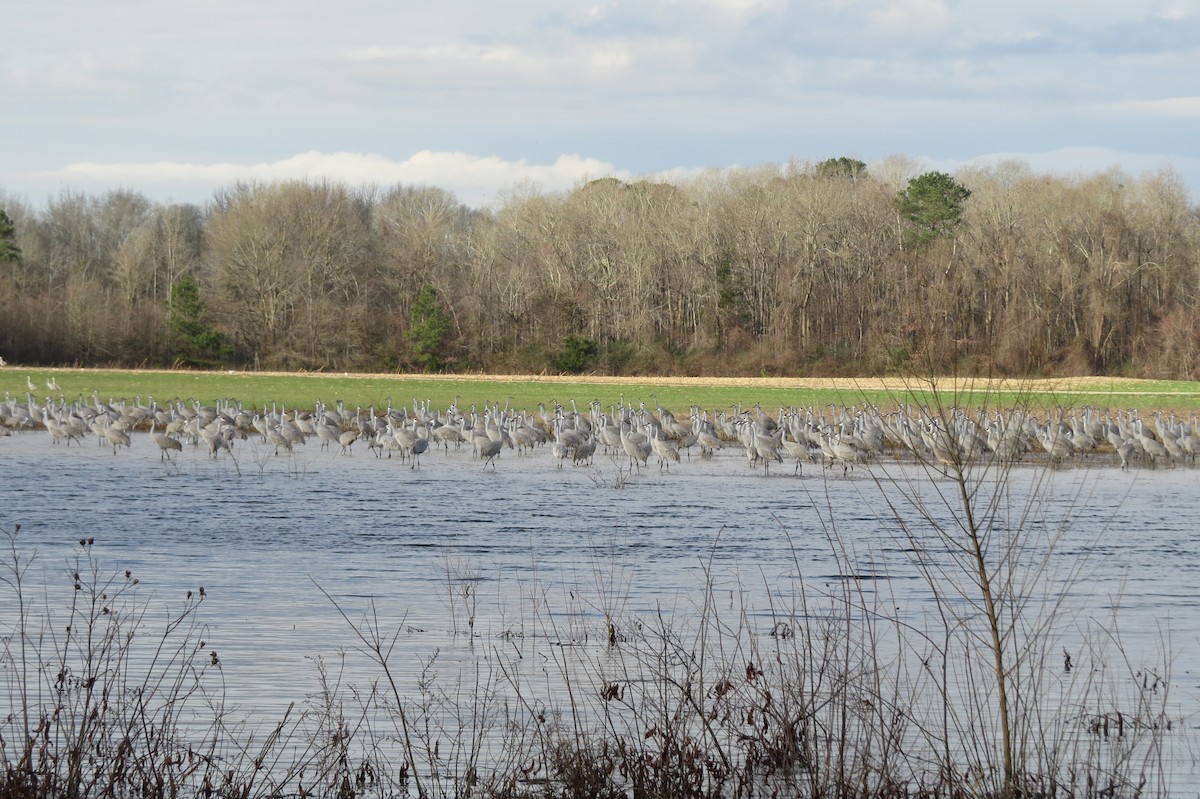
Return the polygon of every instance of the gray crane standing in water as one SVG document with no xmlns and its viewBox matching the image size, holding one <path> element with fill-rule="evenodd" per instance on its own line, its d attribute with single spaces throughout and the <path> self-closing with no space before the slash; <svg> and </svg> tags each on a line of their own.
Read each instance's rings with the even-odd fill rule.
<svg viewBox="0 0 1200 799">
<path fill-rule="evenodd" d="M 591 463 L 592 459 L 597 448 L 597 439 L 593 433 L 588 433 L 583 443 L 574 448 L 573 461 L 576 465 Z"/>
<path fill-rule="evenodd" d="M 676 444 L 665 437 L 664 431 L 660 428 L 651 428 L 650 443 L 654 452 L 658 456 L 661 472 L 665 464 L 667 472 L 669 472 L 671 460 L 679 464 L 680 456 Z"/>
<path fill-rule="evenodd" d="M 556 428 L 556 434 L 554 439 L 551 444 L 551 452 L 557 463 L 557 468 L 561 469 L 564 460 L 573 454 L 574 447 L 568 444 L 562 435 L 562 431 Z"/>
<path fill-rule="evenodd" d="M 479 443 L 479 455 L 484 461 L 484 467 L 485 471 L 489 462 L 495 472 L 496 467 L 494 461 L 498 457 L 503 446 L 503 439 L 499 438 L 495 439 L 490 438 L 486 438 L 486 440 Z"/>
<path fill-rule="evenodd" d="M 221 449 L 224 449 L 231 452 L 228 441 L 224 433 L 219 424 L 211 423 L 201 428 L 199 432 L 200 438 L 204 440 L 210 454 L 213 458 L 217 457 Z"/>
<path fill-rule="evenodd" d="M 652 450 L 652 447 L 647 437 L 643 434 L 633 431 L 631 422 L 627 419 L 621 422 L 620 431 L 620 438 L 623 449 L 630 458 L 630 466 L 636 466 L 640 472 L 640 466 L 645 464 Z"/>
<path fill-rule="evenodd" d="M 795 440 L 795 437 L 788 428 L 784 428 L 784 432 L 780 440 L 780 447 L 787 459 L 795 461 L 794 475 L 799 475 L 802 467 L 802 460 L 810 457 L 807 440 L 803 441 Z"/>
<path fill-rule="evenodd" d="M 157 419 L 151 421 L 150 438 L 160 450 L 160 460 L 171 460 L 170 451 L 182 451 L 182 445 L 180 441 L 164 433 L 160 433 L 156 431 Z"/>
<path fill-rule="evenodd" d="M 409 450 L 412 456 L 412 462 L 410 469 L 420 469 L 420 455 L 428 450 L 430 445 L 428 422 L 418 426 L 415 437 L 410 445 Z"/>
<path fill-rule="evenodd" d="M 340 454 L 352 454 L 351 449 L 353 444 L 358 439 L 360 435 L 359 431 L 351 429 L 339 435 L 338 440 L 341 447 Z"/>
<path fill-rule="evenodd" d="M 104 436 L 108 443 L 112 445 L 114 455 L 116 454 L 119 447 L 123 446 L 129 448 L 132 443 L 128 434 L 114 423 L 108 421 L 104 428 Z"/>
<path fill-rule="evenodd" d="M 723 449 L 724 444 L 710 421 L 700 413 L 699 409 L 693 406 L 692 418 L 693 422 L 693 429 L 697 438 L 697 443 L 701 446 L 701 459 L 711 459 L 715 451 Z"/>
</svg>

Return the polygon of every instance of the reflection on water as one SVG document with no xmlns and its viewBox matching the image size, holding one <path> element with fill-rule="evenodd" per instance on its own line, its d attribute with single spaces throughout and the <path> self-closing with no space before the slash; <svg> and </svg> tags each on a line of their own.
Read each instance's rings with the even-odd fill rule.
<svg viewBox="0 0 1200 799">
<path fill-rule="evenodd" d="M 505 451 L 493 472 L 470 458 L 469 448 L 425 456 L 418 471 L 396 459 L 322 452 L 315 442 L 278 458 L 266 445 L 241 441 L 234 454 L 214 460 L 189 446 L 170 464 L 139 434 L 128 451 L 51 444 L 46 434 L 23 434 L 0 440 L 0 525 L 21 525 L 20 544 L 39 553 L 34 578 L 62 584 L 81 537 L 95 537 L 95 553 L 114 570 L 132 568 L 145 590 L 167 599 L 204 585 L 208 645 L 219 653 L 231 699 L 269 715 L 316 690 L 315 655 L 331 656 L 357 643 L 327 593 L 355 620 L 373 603 L 387 626 L 401 629 L 403 680 L 414 681 L 434 651 L 453 659 L 477 646 L 508 648 L 548 632 L 604 640 L 607 617 L 695 615 L 710 581 L 714 599 L 770 633 L 772 603 L 787 605 L 801 584 L 817 590 L 850 582 L 916 625 L 930 607 L 930 587 L 913 565 L 913 550 L 943 547 L 929 536 L 930 524 L 909 511 L 901 524 L 887 506 L 902 490 L 919 491 L 939 519 L 950 520 L 935 502 L 940 484 L 912 464 L 882 463 L 843 474 L 809 466 L 802 475 L 751 472 L 740 454 L 726 449 L 707 462 L 694 457 L 663 473 L 651 465 L 614 488 L 627 461 L 598 456 L 594 467 L 561 468 L 545 448 L 523 458 Z M 1181 716 L 1194 717 L 1200 692 L 1199 556 L 1194 518 L 1197 472 L 1192 469 L 1123 472 L 1113 468 L 1070 469 L 1051 474 L 1020 466 L 1010 481 L 1013 498 L 994 535 L 1017 525 L 1034 533 L 1019 543 L 1034 549 L 1032 563 L 1051 557 L 1037 594 L 1048 602 L 1069 591 L 1065 607 L 1081 618 L 1117 619 L 1129 653 L 1152 659 L 1167 639 L 1177 667 L 1174 689 Z M 347 682 L 372 674 L 364 661 L 351 657 Z M 1038 503 L 1025 501 L 1036 487 Z"/>
</svg>

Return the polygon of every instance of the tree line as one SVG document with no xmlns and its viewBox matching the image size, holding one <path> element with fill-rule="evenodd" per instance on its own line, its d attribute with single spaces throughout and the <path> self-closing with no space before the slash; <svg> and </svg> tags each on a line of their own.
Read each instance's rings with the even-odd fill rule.
<svg viewBox="0 0 1200 799">
<path fill-rule="evenodd" d="M 678 183 L 598 179 L 561 194 L 515 190 L 490 210 L 471 209 L 442 189 L 414 186 L 355 188 L 327 180 L 240 184 L 220 190 L 205 206 L 154 202 L 130 189 L 91 195 L 66 190 L 39 209 L 0 193 L 0 354 L 17 363 L 373 371 L 604 372 L 619 374 L 869 374 L 899 368 L 978 370 L 1011 375 L 1105 373 L 1194 379 L 1200 372 L 1200 217 L 1179 177 L 1168 169 L 1135 178 L 1115 171 L 1071 177 L 1043 176 L 1016 162 L 955 173 L 923 172 L 901 158 L 868 167 L 853 158 L 717 171 Z"/>
</svg>

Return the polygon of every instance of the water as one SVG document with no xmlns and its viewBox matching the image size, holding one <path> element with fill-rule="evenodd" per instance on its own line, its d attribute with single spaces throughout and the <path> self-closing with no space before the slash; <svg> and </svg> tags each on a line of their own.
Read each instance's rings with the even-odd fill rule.
<svg viewBox="0 0 1200 799">
<path fill-rule="evenodd" d="M 603 648 L 611 618 L 621 636 L 636 619 L 695 619 L 706 599 L 765 639 L 779 619 L 770 606 L 786 607 L 801 589 L 836 594 L 848 586 L 916 629 L 926 629 L 933 606 L 930 585 L 914 566 L 913 550 L 936 552 L 946 547 L 901 497 L 916 492 L 944 525 L 953 519 L 936 498 L 952 486 L 911 464 L 887 462 L 843 473 L 808 465 L 798 478 L 789 467 L 752 472 L 739 452 L 725 450 L 709 461 L 692 458 L 663 473 L 654 465 L 629 474 L 627 461 L 598 456 L 594 467 L 559 467 L 546 448 L 522 458 L 506 450 L 492 470 L 472 459 L 468 448 L 424 455 L 420 469 L 360 449 L 351 457 L 320 450 L 316 440 L 285 457 L 254 441 L 239 442 L 234 456 L 213 460 L 189 445 L 169 464 L 142 433 L 129 450 L 51 444 L 47 434 L 31 433 L 0 439 L 0 522 L 8 531 L 20 523 L 19 547 L 38 556 L 28 581 L 67 587 L 82 538 L 95 538 L 91 552 L 114 573 L 128 568 L 140 580 L 139 597 L 177 608 L 188 590 L 204 589 L 205 646 L 218 654 L 229 699 L 253 719 L 271 720 L 319 690 L 314 659 L 348 653 L 344 685 L 378 677 L 341 612 L 357 623 L 373 607 L 384 628 L 399 631 L 396 664 L 402 686 L 415 686 L 435 653 L 439 664 L 468 664 L 482 652 L 515 652 L 526 667 L 550 645 Z M 1134 665 L 1170 677 L 1173 715 L 1192 731 L 1200 702 L 1200 552 L 1195 526 L 1197 470 L 1187 468 L 1121 472 L 1097 459 L 1094 466 L 1056 471 L 1020 466 L 1010 478 L 1012 516 L 1027 508 L 1026 563 L 1046 563 L 1032 591 L 1044 605 L 1058 600 L 1076 624 L 1060 641 L 1078 657 L 1089 642 L 1089 619 L 1119 632 Z M 906 526 L 888 509 L 888 499 L 900 505 Z M 1186 752 L 1173 769 L 1195 769 Z M 1173 671 L 1161 664 L 1168 649 Z"/>
</svg>

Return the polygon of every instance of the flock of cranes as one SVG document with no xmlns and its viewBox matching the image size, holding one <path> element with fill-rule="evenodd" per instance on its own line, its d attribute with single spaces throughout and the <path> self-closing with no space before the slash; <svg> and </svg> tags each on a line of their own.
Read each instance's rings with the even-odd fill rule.
<svg viewBox="0 0 1200 799">
<path fill-rule="evenodd" d="M 599 454 L 639 471 L 654 464 L 663 472 L 692 458 L 709 459 L 724 451 L 740 452 L 750 470 L 790 467 L 797 476 L 806 464 L 848 470 L 882 458 L 914 458 L 945 471 L 972 463 L 1035 460 L 1059 465 L 1100 456 L 1109 458 L 1090 462 L 1155 467 L 1193 464 L 1199 443 L 1195 418 L 1183 419 L 1157 412 L 1144 419 L 1136 410 L 1102 413 L 1089 408 L 1040 418 L 1025 409 L 976 411 L 903 407 L 886 413 L 868 404 L 820 409 L 787 407 L 773 414 L 758 406 L 710 412 L 695 406 L 679 418 L 653 398 L 653 407 L 621 403 L 605 408 L 596 400 L 586 407 L 539 404 L 535 412 L 495 404 L 460 409 L 456 402 L 441 410 L 414 399 L 411 407 L 348 408 L 340 402 L 298 409 L 281 406 L 255 411 L 231 401 L 209 406 L 176 400 L 165 404 L 89 399 L 36 401 L 32 379 L 24 402 L 8 395 L 0 405 L 0 435 L 44 429 L 53 444 L 80 445 L 91 438 L 116 454 L 143 433 L 166 461 L 189 445 L 214 458 L 233 455 L 237 443 L 255 437 L 273 456 L 315 443 L 320 449 L 351 456 L 357 443 L 381 459 L 397 457 L 416 470 L 426 452 L 462 450 L 492 469 L 506 448 L 521 459 L 545 448 L 559 469 L 567 465 L 591 465 Z"/>
<path fill-rule="evenodd" d="M 46 379 L 46 388 L 52 392 L 62 392 L 61 387 L 53 376 Z M 28 390 L 31 394 L 37 393 L 39 389 L 30 376 L 26 375 L 26 383 Z"/>
</svg>

